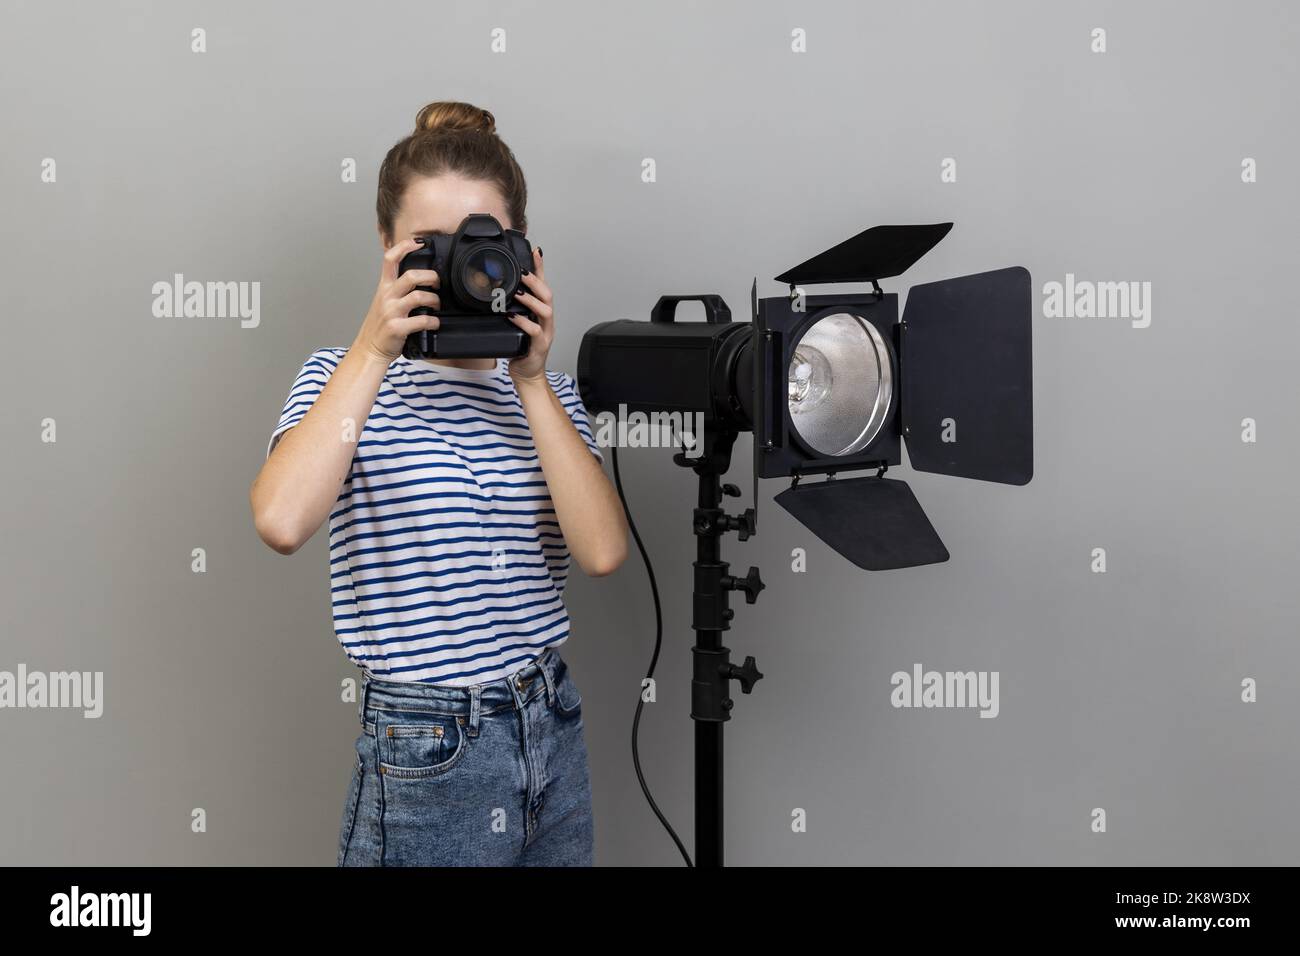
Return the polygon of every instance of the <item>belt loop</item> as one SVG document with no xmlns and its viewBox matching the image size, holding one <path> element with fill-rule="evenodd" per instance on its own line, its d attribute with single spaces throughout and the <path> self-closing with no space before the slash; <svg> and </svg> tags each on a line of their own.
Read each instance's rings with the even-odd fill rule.
<svg viewBox="0 0 1300 956">
<path fill-rule="evenodd" d="M 547 647 L 538 660 L 538 668 L 542 675 L 546 688 L 548 705 L 554 706 L 556 698 L 555 682 L 552 670 L 554 666 L 554 654 L 551 647 Z"/>
<path fill-rule="evenodd" d="M 360 721 L 364 726 L 365 720 L 366 701 L 369 684 L 367 673 L 363 666 L 357 665 L 361 675 L 360 684 L 360 691 L 358 694 L 358 716 Z"/>
<path fill-rule="evenodd" d="M 481 685 L 476 684 L 469 687 L 470 703 L 469 724 L 468 731 L 470 736 L 477 736 L 479 731 L 479 724 L 481 705 Z"/>
</svg>

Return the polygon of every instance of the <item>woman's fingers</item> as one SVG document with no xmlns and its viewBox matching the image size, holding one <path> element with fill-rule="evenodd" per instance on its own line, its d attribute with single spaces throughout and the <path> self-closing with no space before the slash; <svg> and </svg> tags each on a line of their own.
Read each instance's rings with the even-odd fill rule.
<svg viewBox="0 0 1300 956">
<path fill-rule="evenodd" d="M 411 238 L 395 243 L 385 252 L 381 269 L 381 282 L 392 282 L 398 277 L 397 268 L 402 258 L 409 253 L 421 247 L 421 243 L 415 239 Z"/>
<path fill-rule="evenodd" d="M 416 289 L 392 300 L 396 318 L 401 318 L 407 316 L 415 308 L 422 306 L 436 310 L 440 308 L 440 296 L 436 293 Z"/>
<path fill-rule="evenodd" d="M 526 332 L 532 340 L 544 335 L 544 331 L 538 323 L 524 316 L 514 313 L 507 313 L 507 318 L 519 328 Z"/>
<path fill-rule="evenodd" d="M 553 336 L 554 323 L 553 318 L 554 314 L 552 306 L 527 293 L 519 292 L 516 297 L 519 302 L 531 310 L 535 318 L 530 324 L 539 330 L 545 336 L 545 340 L 548 344 Z"/>
<path fill-rule="evenodd" d="M 514 300 L 531 311 L 533 318 L 515 313 L 506 313 L 511 322 L 529 336 L 529 349 L 526 356 L 510 360 L 511 375 L 518 373 L 532 376 L 544 373 L 548 352 L 553 340 L 554 330 L 553 298 L 545 277 L 540 249 L 533 249 L 534 271 L 530 274 L 521 276 L 523 287 L 516 292 Z"/>
<path fill-rule="evenodd" d="M 552 294 L 550 288 L 546 283 L 544 277 L 535 273 L 520 276 L 523 282 L 536 298 L 548 304 L 552 304 Z"/>
<path fill-rule="evenodd" d="M 439 329 L 440 321 L 437 316 L 429 316 L 419 315 L 393 319 L 391 324 L 394 331 L 404 337 L 419 331 Z"/>
<path fill-rule="evenodd" d="M 520 291 L 515 294 L 519 302 L 531 310 L 537 318 L 541 328 L 549 333 L 553 318 L 553 307 L 548 303 L 542 301 L 530 293 Z"/>
<path fill-rule="evenodd" d="M 429 286 L 440 289 L 440 279 L 437 272 L 433 270 L 409 270 L 395 278 L 392 288 L 392 297 L 398 298 L 405 295 L 413 290 L 418 286 Z"/>
</svg>

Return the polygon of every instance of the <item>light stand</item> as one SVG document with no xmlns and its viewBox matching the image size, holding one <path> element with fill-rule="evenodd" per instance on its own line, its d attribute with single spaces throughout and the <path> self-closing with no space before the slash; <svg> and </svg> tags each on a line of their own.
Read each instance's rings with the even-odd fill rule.
<svg viewBox="0 0 1300 956">
<path fill-rule="evenodd" d="M 708 429 L 703 436 L 703 454 L 694 458 L 678 452 L 673 461 L 696 471 L 699 483 L 698 503 L 693 513 L 693 526 L 697 541 L 697 557 L 695 561 L 692 626 L 696 635 L 693 651 L 693 666 L 691 719 L 695 722 L 695 864 L 699 867 L 722 867 L 724 860 L 723 818 L 724 780 L 723 753 L 723 729 L 734 703 L 729 696 L 730 680 L 737 680 L 747 695 L 761 676 L 753 656 L 747 656 L 742 666 L 730 663 L 730 650 L 722 644 L 722 635 L 735 613 L 728 607 L 730 591 L 744 591 L 746 602 L 753 605 L 764 586 L 756 567 L 751 567 L 744 579 L 729 575 L 729 564 L 721 559 L 721 538 L 727 531 L 736 531 L 742 542 L 756 532 L 756 511 L 751 507 L 739 515 L 728 515 L 722 506 L 724 496 L 739 497 L 740 489 L 720 482 L 729 465 L 736 432 Z"/>
<path fill-rule="evenodd" d="M 652 423 L 686 415 L 701 446 L 675 455 L 674 462 L 695 471 L 700 485 L 692 524 L 697 540 L 692 611 L 694 632 L 691 717 L 695 724 L 696 865 L 714 868 L 723 864 L 723 724 L 731 717 L 730 681 L 737 680 L 747 695 L 762 676 L 752 656 L 736 667 L 721 639 L 734 615 L 728 604 L 730 591 L 742 591 L 751 605 L 763 587 L 757 567 L 738 579 L 721 556 L 721 537 L 731 530 L 744 542 L 756 531 L 757 480 L 788 477 L 792 483 L 773 500 L 832 549 L 865 571 L 910 568 L 947 561 L 950 555 L 907 483 L 884 474 L 902 461 L 904 444 L 912 470 L 1014 485 L 1026 484 L 1033 473 L 1032 348 L 1033 286 L 1027 269 L 1011 267 L 912 286 L 901 314 L 899 295 L 882 291 L 878 280 L 902 275 L 948 233 L 953 223 L 875 226 L 775 277 L 790 287 L 789 295 L 758 298 L 756 279 L 751 287 L 751 322 L 732 322 L 730 309 L 718 294 L 660 296 L 647 321 L 622 319 L 595 324 L 584 334 L 578 357 L 579 394 L 589 412 L 636 416 Z M 738 487 L 722 483 L 740 431 L 753 433 L 754 507 L 732 516 L 721 507 L 724 497 L 740 495 Z M 871 292 L 808 295 L 806 285 L 871 282 Z M 693 299 L 704 304 L 704 322 L 676 322 L 676 304 Z M 682 843 L 650 798 L 650 805 L 678 844 Z M 662 634 L 661 617 L 656 630 L 656 660 Z"/>
</svg>

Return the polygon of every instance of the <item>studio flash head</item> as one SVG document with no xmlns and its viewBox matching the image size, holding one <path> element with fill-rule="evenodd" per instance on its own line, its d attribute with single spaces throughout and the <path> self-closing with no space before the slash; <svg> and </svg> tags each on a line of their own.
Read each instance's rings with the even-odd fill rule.
<svg viewBox="0 0 1300 956">
<path fill-rule="evenodd" d="M 873 226 L 774 278 L 790 287 L 787 295 L 758 299 L 756 280 L 751 293 L 751 323 L 736 323 L 720 295 L 661 296 L 648 322 L 627 319 L 601 323 L 588 330 L 579 352 L 578 378 L 583 401 L 591 412 L 696 413 L 705 424 L 702 465 L 679 457 L 679 463 L 726 472 L 735 436 L 744 430 L 754 433 L 754 478 L 792 478 L 791 485 L 774 500 L 844 557 L 867 571 L 945 562 L 950 556 L 906 483 L 883 475 L 901 462 L 904 443 L 913 470 L 1016 485 L 1028 483 L 1033 471 L 1031 319 L 1031 276 L 1020 266 L 913 286 L 900 320 L 898 294 L 883 292 L 878 280 L 901 275 L 949 233 L 953 223 Z M 675 322 L 675 305 L 690 299 L 705 303 L 705 322 Z M 807 285 L 870 282 L 867 292 L 809 295 Z M 875 475 L 836 480 L 838 473 L 870 470 Z"/>
</svg>

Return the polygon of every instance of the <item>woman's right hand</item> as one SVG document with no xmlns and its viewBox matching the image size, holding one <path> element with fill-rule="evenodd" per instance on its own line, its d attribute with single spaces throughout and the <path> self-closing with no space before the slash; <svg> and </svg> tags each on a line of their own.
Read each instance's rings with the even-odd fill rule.
<svg viewBox="0 0 1300 956">
<path fill-rule="evenodd" d="M 435 292 L 420 291 L 417 286 L 440 288 L 440 276 L 433 270 L 410 270 L 398 276 L 397 270 L 401 259 L 422 245 L 414 239 L 406 239 L 391 246 L 384 255 L 378 287 L 354 345 L 389 363 L 401 355 L 407 336 L 417 331 L 438 329 L 439 321 L 436 315 L 408 315 L 413 309 L 422 306 L 437 310 L 440 306 L 440 296 Z"/>
</svg>

